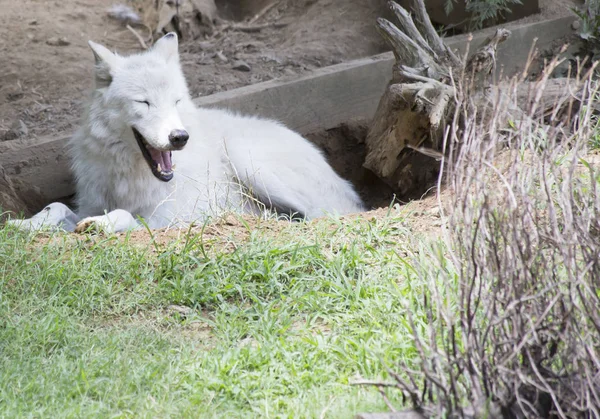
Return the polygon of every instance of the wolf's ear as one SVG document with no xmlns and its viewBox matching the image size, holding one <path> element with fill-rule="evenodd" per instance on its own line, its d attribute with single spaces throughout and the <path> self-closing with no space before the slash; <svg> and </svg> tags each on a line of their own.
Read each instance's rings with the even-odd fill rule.
<svg viewBox="0 0 600 419">
<path fill-rule="evenodd" d="M 105 47 L 92 41 L 87 41 L 94 54 L 96 66 L 95 72 L 96 78 L 96 84 L 98 88 L 106 87 L 112 82 L 112 72 L 115 68 L 117 63 L 118 57 L 117 55 L 113 53 Z"/>
<path fill-rule="evenodd" d="M 174 58 L 178 58 L 178 38 L 175 32 L 169 32 L 164 36 L 157 41 L 152 48 L 153 51 L 165 58 L 167 62 Z"/>
</svg>

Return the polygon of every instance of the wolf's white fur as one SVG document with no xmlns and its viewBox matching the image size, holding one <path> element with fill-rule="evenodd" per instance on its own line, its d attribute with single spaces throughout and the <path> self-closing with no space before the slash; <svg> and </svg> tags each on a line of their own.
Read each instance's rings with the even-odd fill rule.
<svg viewBox="0 0 600 419">
<path fill-rule="evenodd" d="M 297 212 L 311 219 L 329 212 L 342 214 L 361 211 L 363 207 L 360 199 L 350 184 L 336 174 L 318 149 L 298 134 L 273 121 L 236 115 L 223 110 L 199 109 L 192 103 L 179 62 L 176 35 L 168 34 L 157 42 L 153 48 L 141 54 L 124 57 L 113 54 L 103 46 L 89 42 L 96 58 L 96 87 L 82 125 L 70 141 L 69 149 L 76 181 L 77 217 L 88 217 L 79 222 L 80 227 L 94 223 L 115 231 L 137 227 L 133 215 L 143 217 L 152 229 L 181 222 L 197 221 L 226 210 L 256 212 L 259 207 L 248 193 L 267 206 L 286 212 Z M 162 182 L 153 175 L 135 139 L 132 128 L 136 128 L 153 148 L 170 150 L 169 132 L 184 129 L 189 133 L 189 141 L 183 150 L 172 152 L 175 174 L 171 182 Z"/>
</svg>

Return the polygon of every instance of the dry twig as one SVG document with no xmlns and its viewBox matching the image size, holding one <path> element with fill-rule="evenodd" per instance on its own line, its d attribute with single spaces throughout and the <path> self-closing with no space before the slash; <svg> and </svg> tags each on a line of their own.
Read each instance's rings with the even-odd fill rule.
<svg viewBox="0 0 600 419">
<path fill-rule="evenodd" d="M 149 48 L 148 47 L 146 43 L 140 34 L 133 28 L 128 24 L 127 23 L 126 27 L 136 38 L 141 47 L 145 50 Z"/>
<path fill-rule="evenodd" d="M 278 0 L 271 3 L 265 7 L 254 16 L 249 22 L 250 26 L 256 22 L 264 16 L 271 10 L 277 6 L 281 2 Z"/>
</svg>

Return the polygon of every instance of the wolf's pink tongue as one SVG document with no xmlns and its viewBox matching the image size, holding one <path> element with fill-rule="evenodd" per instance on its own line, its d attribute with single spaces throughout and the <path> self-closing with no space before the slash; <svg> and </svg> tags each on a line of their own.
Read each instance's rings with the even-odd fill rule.
<svg viewBox="0 0 600 419">
<path fill-rule="evenodd" d="M 161 171 L 168 172 L 172 171 L 172 167 L 171 152 L 169 151 L 162 152 L 155 149 L 150 149 L 150 155 L 154 162 L 160 165 Z"/>
<path fill-rule="evenodd" d="M 166 151 L 161 153 L 163 158 L 164 166 L 165 171 L 169 172 L 172 171 L 172 166 L 171 153 L 170 151 Z"/>
</svg>

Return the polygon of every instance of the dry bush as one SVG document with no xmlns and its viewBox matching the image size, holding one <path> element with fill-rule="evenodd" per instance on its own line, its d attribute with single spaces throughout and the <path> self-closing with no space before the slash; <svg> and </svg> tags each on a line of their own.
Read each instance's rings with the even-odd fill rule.
<svg viewBox="0 0 600 419">
<path fill-rule="evenodd" d="M 506 96 L 516 95 L 519 80 L 514 80 L 506 95 L 499 95 L 495 104 L 484 110 L 475 108 L 458 96 L 455 116 L 447 131 L 445 146 L 447 157 L 443 160 L 446 185 L 451 191 L 451 202 L 442 205 L 447 211 L 447 250 L 439 253 L 439 266 L 420 266 L 420 276 L 430 284 L 430 294 L 424 297 L 429 319 L 416 319 L 408 309 L 418 355 L 414 365 L 399 365 L 400 372 L 389 372 L 396 380 L 395 384 L 412 403 L 416 412 L 428 417 L 546 418 L 600 417 L 600 195 L 598 191 L 600 172 L 588 150 L 589 141 L 599 134 L 593 106 L 598 97 L 598 85 L 587 75 L 579 75 L 574 82 L 580 87 L 577 98 L 568 94 L 547 112 L 540 113 L 537 98 L 542 97 L 555 61 L 538 83 L 532 84 L 526 118 L 506 125 L 506 115 L 513 101 Z"/>
</svg>

